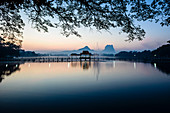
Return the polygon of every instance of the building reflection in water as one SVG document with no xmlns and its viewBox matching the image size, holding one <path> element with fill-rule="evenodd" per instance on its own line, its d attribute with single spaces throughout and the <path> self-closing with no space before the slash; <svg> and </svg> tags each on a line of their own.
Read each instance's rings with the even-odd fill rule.
<svg viewBox="0 0 170 113">
<path fill-rule="evenodd" d="M 101 63 L 103 62 L 99 62 L 95 61 L 97 62 L 86 61 L 83 61 L 79 62 L 68 62 L 68 68 L 72 67 L 76 67 L 81 68 L 84 70 L 88 70 L 88 69 L 92 68 L 92 69 L 94 72 L 94 74 L 96 78 L 96 80 L 99 80 L 99 76 L 101 71 L 106 69 L 112 69 L 112 70 L 116 68 L 116 70 L 119 70 L 120 68 L 120 63 L 116 63 L 116 61 Z M 1 64 L 0 62 L 0 81 L 1 83 L 6 76 L 10 76 L 13 73 L 17 71 L 20 71 L 20 64 L 16 63 L 8 64 L 3 63 Z M 155 63 L 156 62 L 150 64 L 154 67 L 153 68 L 157 69 L 162 72 L 168 75 L 170 75 L 170 71 L 169 66 L 170 68 L 170 63 L 168 62 L 157 62 Z M 133 68 L 136 69 L 138 64 L 138 63 L 135 62 L 129 65 L 133 65 Z M 50 69 L 51 65 L 52 66 L 50 62 L 48 65 Z M 32 64 L 29 64 L 26 66 L 31 67 Z M 106 65 L 103 65 L 104 64 Z"/>
<path fill-rule="evenodd" d="M 0 64 L 0 84 L 2 81 L 5 77 L 5 76 L 9 76 L 13 73 L 17 71 L 20 71 L 20 66 L 19 68 L 20 64 Z"/>
<path fill-rule="evenodd" d="M 78 62 L 71 62 L 71 67 L 80 67 L 84 70 L 88 70 L 91 66 L 91 61 L 82 61 Z M 68 65 L 70 65 L 69 63 Z"/>
<path fill-rule="evenodd" d="M 83 69 L 83 70 L 87 70 L 91 68 L 93 68 L 94 72 L 95 77 L 96 75 L 96 80 L 100 79 L 99 78 L 100 70 L 100 63 L 96 61 L 97 62 L 92 62 L 89 60 L 90 61 L 85 61 L 75 62 L 71 62 L 71 67 L 79 67 Z M 67 64 L 70 65 L 70 63 Z"/>
<path fill-rule="evenodd" d="M 89 69 L 91 66 L 91 61 L 80 61 L 80 67 L 81 67 L 85 70 Z"/>
</svg>

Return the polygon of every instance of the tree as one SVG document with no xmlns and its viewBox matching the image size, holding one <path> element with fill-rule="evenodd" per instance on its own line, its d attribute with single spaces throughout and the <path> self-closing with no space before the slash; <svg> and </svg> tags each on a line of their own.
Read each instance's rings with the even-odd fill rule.
<svg viewBox="0 0 170 113">
<path fill-rule="evenodd" d="M 159 57 L 162 58 L 160 57 L 165 58 L 170 58 L 170 44 L 165 44 L 167 45 L 162 45 L 162 46 L 152 51 L 153 56 L 155 57 Z"/>
<path fill-rule="evenodd" d="M 115 28 L 120 27 L 123 32 L 128 34 L 128 41 L 132 41 L 135 39 L 142 40 L 145 36 L 145 32 L 140 26 L 134 24 L 134 20 L 141 21 L 152 21 L 159 22 L 163 27 L 164 25 L 169 26 L 170 20 L 170 0 L 152 0 L 151 2 L 147 2 L 147 0 L 0 0 L 0 31 L 2 32 L 1 36 L 4 37 L 4 33 L 5 34 L 11 35 L 18 38 L 22 37 L 22 32 L 24 28 L 24 23 L 21 17 L 20 12 L 24 12 L 28 17 L 29 21 L 31 22 L 33 27 L 39 31 L 43 31 L 48 32 L 48 27 L 54 27 L 56 28 L 61 27 L 63 32 L 61 33 L 66 36 L 72 35 L 81 36 L 75 29 L 82 26 L 89 27 L 94 27 L 98 30 L 108 30 L 111 28 Z"/>
<path fill-rule="evenodd" d="M 14 38 L 14 36 L 4 37 L 6 36 L 2 37 L 4 38 L 0 37 L 0 58 L 10 56 L 14 57 L 12 56 L 19 56 L 19 51 L 21 46 L 22 40 L 18 40 L 18 38 Z"/>
</svg>

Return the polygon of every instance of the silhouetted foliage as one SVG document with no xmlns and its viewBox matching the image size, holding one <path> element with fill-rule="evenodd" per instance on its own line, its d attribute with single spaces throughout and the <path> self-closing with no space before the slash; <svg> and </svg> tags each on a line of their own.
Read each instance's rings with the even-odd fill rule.
<svg viewBox="0 0 170 113">
<path fill-rule="evenodd" d="M 12 57 L 15 56 L 19 56 L 19 50 L 21 46 L 21 42 L 23 41 L 16 39 L 18 38 L 10 37 L 3 37 L 5 38 L 0 37 L 0 57 L 10 57 L 8 56 Z"/>
<path fill-rule="evenodd" d="M 1 64 L 0 67 L 0 83 L 1 83 L 5 76 L 9 76 L 13 73 L 20 70 L 19 65 L 20 64 Z"/>
<path fill-rule="evenodd" d="M 116 54 L 115 56 L 120 57 L 124 57 L 129 58 L 127 57 L 136 58 L 142 58 L 140 59 L 147 58 L 170 58 L 170 44 L 166 44 L 168 45 L 164 45 L 152 51 L 147 50 L 140 52 L 135 51 L 131 52 L 133 51 L 128 52 L 126 51 L 122 51 Z"/>
<path fill-rule="evenodd" d="M 37 56 L 39 55 L 34 52 L 35 51 L 30 51 L 20 50 L 19 52 L 19 56 L 24 57 L 28 57 Z"/>
<path fill-rule="evenodd" d="M 153 51 L 152 50 L 152 54 L 156 57 L 165 57 L 170 58 L 170 44 L 166 44 L 168 45 L 164 45 L 160 47 Z"/>
<path fill-rule="evenodd" d="M 131 52 L 124 51 L 120 52 L 114 56 L 120 57 L 133 58 L 151 58 L 152 54 L 151 51 L 147 50 L 141 52 L 133 51 L 129 51 Z"/>
<path fill-rule="evenodd" d="M 169 12 L 170 2 L 169 0 L 152 0 L 150 3 L 146 0 L 0 0 L 0 31 L 2 32 L 2 36 L 7 35 L 13 35 L 13 37 L 22 37 L 22 31 L 25 25 L 21 17 L 21 13 L 19 12 L 24 12 L 31 23 L 33 28 L 37 29 L 39 31 L 44 30 L 42 31 L 48 32 L 48 27 L 52 27 L 56 28 L 61 27 L 63 32 L 61 33 L 67 36 L 72 35 L 81 36 L 76 30 L 76 28 L 80 28 L 81 26 L 90 27 L 94 27 L 98 30 L 108 30 L 111 28 L 115 28 L 120 27 L 123 32 L 128 34 L 128 41 L 132 41 L 135 39 L 142 40 L 145 35 L 145 31 L 139 26 L 134 24 L 134 20 L 141 21 L 153 21 L 157 22 L 159 21 L 162 26 L 168 26 L 170 22 Z"/>
</svg>

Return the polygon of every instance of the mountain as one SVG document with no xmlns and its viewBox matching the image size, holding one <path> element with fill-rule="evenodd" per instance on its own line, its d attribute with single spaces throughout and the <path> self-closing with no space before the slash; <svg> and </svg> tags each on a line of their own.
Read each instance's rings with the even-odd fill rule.
<svg viewBox="0 0 170 113">
<path fill-rule="evenodd" d="M 87 46 L 84 47 L 79 49 L 77 50 L 79 51 L 93 51 Z"/>
<path fill-rule="evenodd" d="M 104 50 L 103 51 L 101 50 L 95 50 L 91 49 L 87 46 L 85 46 L 82 48 L 76 50 L 72 50 L 58 51 L 54 51 L 48 52 L 48 54 L 53 55 L 63 56 L 67 56 L 73 53 L 77 53 L 78 54 L 82 52 L 83 51 L 88 51 L 93 54 L 95 53 L 100 54 L 115 54 L 115 50 L 113 46 L 114 45 L 106 45 Z"/>
<path fill-rule="evenodd" d="M 102 53 L 107 54 L 114 54 L 115 53 L 115 49 L 114 49 L 113 45 L 106 45 L 104 51 L 103 49 Z"/>
<path fill-rule="evenodd" d="M 91 49 L 87 46 L 84 47 L 77 50 L 75 51 L 79 52 L 86 51 L 93 52 L 95 51 Z"/>
<path fill-rule="evenodd" d="M 71 54 L 72 53 L 77 53 L 78 54 L 82 52 L 83 51 L 89 51 L 90 53 L 94 53 L 95 51 L 91 49 L 87 46 L 84 47 L 77 50 L 72 50 L 58 51 L 48 52 L 48 54 L 53 55 L 58 55 L 67 56 Z"/>
</svg>

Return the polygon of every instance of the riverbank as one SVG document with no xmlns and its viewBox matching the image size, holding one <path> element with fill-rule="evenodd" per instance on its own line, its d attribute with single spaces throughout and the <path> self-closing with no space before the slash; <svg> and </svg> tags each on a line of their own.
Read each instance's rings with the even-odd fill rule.
<svg viewBox="0 0 170 113">
<path fill-rule="evenodd" d="M 42 57 L 23 57 L 7 58 L 0 58 L 0 63 L 7 62 L 17 62 L 15 63 L 20 62 L 69 62 L 88 61 L 97 62 L 95 61 L 99 62 L 112 61 L 116 60 L 125 61 L 144 62 L 148 63 L 157 62 L 170 62 L 170 58 L 139 58 L 135 57 L 137 58 L 131 57 L 105 57 L 101 56 L 97 57 L 77 57 L 61 56 L 44 56 Z"/>
</svg>

